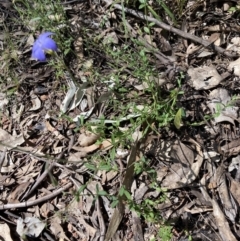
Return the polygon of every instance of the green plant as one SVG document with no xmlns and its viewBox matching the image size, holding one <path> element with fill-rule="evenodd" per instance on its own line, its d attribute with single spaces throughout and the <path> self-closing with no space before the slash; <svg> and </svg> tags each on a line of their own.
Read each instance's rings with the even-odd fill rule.
<svg viewBox="0 0 240 241">
<path fill-rule="evenodd" d="M 160 227 L 158 234 L 162 241 L 170 241 L 172 237 L 172 231 L 171 233 L 172 229 L 172 226 L 164 225 Z"/>
<path fill-rule="evenodd" d="M 124 12 L 122 12 L 122 16 L 124 28 L 124 32 L 129 42 L 123 43 L 115 46 L 104 43 L 101 38 L 101 34 L 95 37 L 94 33 L 89 34 L 88 30 L 84 28 L 81 30 L 85 39 L 85 51 L 89 58 L 96 59 L 96 53 L 103 53 L 106 58 L 106 63 L 104 67 L 111 69 L 107 73 L 103 72 L 101 68 L 92 68 L 89 83 L 94 86 L 101 87 L 106 90 L 104 94 L 97 96 L 95 100 L 97 105 L 101 105 L 103 110 L 99 116 L 95 118 L 95 122 L 86 121 L 82 118 L 80 122 L 82 126 L 91 131 L 98 134 L 99 138 L 96 144 L 100 144 L 106 139 L 110 139 L 113 146 L 111 150 L 103 154 L 95 153 L 90 155 L 84 164 L 90 174 L 94 175 L 99 171 L 119 171 L 115 162 L 117 147 L 130 147 L 134 140 L 134 134 L 138 128 L 141 130 L 143 136 L 151 129 L 170 127 L 174 125 L 180 125 L 179 108 L 177 105 L 179 95 L 184 94 L 181 90 L 181 82 L 185 77 L 182 75 L 176 79 L 177 85 L 172 89 L 168 91 L 164 90 L 158 83 L 160 76 L 159 71 L 153 63 L 149 60 L 151 56 L 151 50 L 144 47 L 136 40 L 127 35 L 128 31 L 123 21 L 126 21 Z M 71 52 L 71 46 L 72 37 L 66 36 L 68 29 L 66 17 L 60 1 L 58 0 L 53 4 L 51 0 L 40 0 L 33 3 L 23 0 L 21 1 L 15 1 L 15 6 L 25 26 L 31 30 L 35 35 L 36 32 L 49 31 L 55 33 L 54 38 L 59 48 L 62 52 L 51 59 L 48 64 L 55 68 L 55 77 L 64 76 L 64 71 L 68 71 L 69 67 L 65 64 L 64 59 L 67 54 Z M 132 198 L 130 193 L 124 186 L 120 188 L 118 196 L 125 196 L 130 209 L 136 211 L 145 220 L 151 222 L 163 222 L 161 215 L 157 209 L 157 205 L 167 199 L 165 190 L 161 189 L 156 180 L 156 173 L 155 169 L 149 166 L 146 159 L 142 158 L 135 166 L 135 173 L 147 172 L 150 182 L 150 188 L 159 192 L 159 196 L 155 199 L 151 198 L 146 198 L 140 203 L 136 203 Z M 119 197 L 111 195 L 105 190 L 100 190 L 97 185 L 96 190 L 95 199 L 101 196 L 104 196 L 111 200 L 111 205 L 116 207 Z M 139 8 L 150 12 L 155 18 L 160 19 L 157 13 L 147 0 L 139 0 L 140 5 Z M 165 11 L 168 16 L 175 22 L 174 16 L 165 3 L 161 1 L 156 1 Z M 83 184 L 75 194 L 77 200 L 80 196 L 87 187 L 87 184 Z M 151 29 L 154 25 L 150 23 L 142 28 L 147 34 L 151 34 Z M 160 233 L 165 241 L 169 236 L 167 226 Z M 129 85 L 129 79 L 133 79 L 133 84 Z M 136 88 L 141 85 L 141 92 Z M 66 113 L 63 118 L 67 119 Z M 178 115 L 178 123 L 176 120 Z"/>
<path fill-rule="evenodd" d="M 239 16 L 240 10 L 240 5 L 235 5 L 237 6 L 234 6 L 230 8 L 229 8 L 228 12 L 232 13 L 236 13 L 237 12 Z"/>
</svg>

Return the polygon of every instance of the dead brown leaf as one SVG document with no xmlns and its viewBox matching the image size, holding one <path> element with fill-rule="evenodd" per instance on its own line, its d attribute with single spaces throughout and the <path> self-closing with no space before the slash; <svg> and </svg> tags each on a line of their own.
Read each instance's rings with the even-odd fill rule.
<svg viewBox="0 0 240 241">
<path fill-rule="evenodd" d="M 85 131 L 79 135 L 78 142 L 80 146 L 85 147 L 89 146 L 93 144 L 98 140 L 99 136 L 100 135 L 87 131 Z"/>
<path fill-rule="evenodd" d="M 50 221 L 50 229 L 55 236 L 57 240 L 61 241 L 65 240 L 70 241 L 66 235 L 61 225 L 61 223 L 62 223 L 60 219 L 56 214 Z"/>
<path fill-rule="evenodd" d="M 238 155 L 240 151 L 240 139 L 235 139 L 237 140 L 234 140 L 220 147 L 222 149 L 220 149 L 223 155 L 226 156 Z"/>
</svg>

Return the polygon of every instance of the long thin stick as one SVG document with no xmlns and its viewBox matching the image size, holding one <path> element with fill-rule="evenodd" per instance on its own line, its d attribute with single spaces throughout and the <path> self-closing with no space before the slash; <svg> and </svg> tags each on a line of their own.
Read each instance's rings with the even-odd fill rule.
<svg viewBox="0 0 240 241">
<path fill-rule="evenodd" d="M 60 194 L 72 186 L 72 184 L 71 182 L 69 183 L 63 187 L 54 192 L 50 194 L 40 198 L 32 201 L 28 201 L 20 203 L 11 203 L 4 205 L 0 205 L 0 210 L 5 210 L 9 209 L 22 208 L 33 206 L 37 204 L 41 203 L 50 199 L 51 199 Z"/>
<path fill-rule="evenodd" d="M 102 0 L 108 5 L 112 5 L 116 9 L 123 11 L 146 21 L 155 23 L 157 26 L 161 27 L 161 28 L 174 33 L 182 37 L 182 38 L 192 40 L 192 41 L 200 44 L 207 48 L 210 48 L 215 51 L 228 57 L 239 57 L 239 55 L 235 52 L 226 51 L 226 50 L 218 46 L 217 46 L 210 42 L 194 35 L 187 33 L 171 26 L 159 21 L 156 19 L 145 15 L 140 12 L 124 7 L 118 4 L 112 4 L 113 1 L 111 0 Z"/>
</svg>

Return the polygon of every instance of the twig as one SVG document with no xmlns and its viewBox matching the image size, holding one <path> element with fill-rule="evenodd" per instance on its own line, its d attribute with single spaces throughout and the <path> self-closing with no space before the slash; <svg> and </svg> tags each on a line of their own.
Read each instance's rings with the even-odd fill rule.
<svg viewBox="0 0 240 241">
<path fill-rule="evenodd" d="M 56 165 L 56 161 L 48 161 L 50 162 L 48 166 L 46 162 L 46 168 L 39 178 L 36 181 L 30 190 L 30 191 L 25 194 L 22 198 L 22 200 L 23 200 L 29 197 L 37 188 L 41 183 L 47 176 L 49 173 L 49 176 L 52 170 Z M 61 159 L 61 158 L 64 152 L 63 152 L 56 158 L 57 160 Z M 35 156 L 35 158 L 37 158 L 41 160 L 43 159 L 41 158 L 39 158 Z"/>
<path fill-rule="evenodd" d="M 146 21 L 155 23 L 155 24 L 163 29 L 174 33 L 182 37 L 182 38 L 192 40 L 192 41 L 200 44 L 207 48 L 210 48 L 219 53 L 224 55 L 228 57 L 239 57 L 239 55 L 237 53 L 233 52 L 226 51 L 226 50 L 218 46 L 217 46 L 210 42 L 194 35 L 190 34 L 178 29 L 159 21 L 156 19 L 145 15 L 140 12 L 124 7 L 118 4 L 113 4 L 111 3 L 114 1 L 110 0 L 103 0 L 108 6 L 111 5 L 116 9 L 123 11 Z"/>
<path fill-rule="evenodd" d="M 101 210 L 99 198 L 99 196 L 96 201 L 96 205 L 98 217 L 99 226 L 100 230 L 100 236 L 99 241 L 104 241 L 104 239 L 106 232 L 106 227 L 103 217 Z"/>
<path fill-rule="evenodd" d="M 55 163 L 50 163 L 49 167 L 47 164 L 45 171 L 41 174 L 41 175 L 36 181 L 30 190 L 30 191 L 25 194 L 22 198 L 22 200 L 23 200 L 29 197 L 36 189 L 47 176 L 52 170 L 55 165 L 53 164 Z"/>
<path fill-rule="evenodd" d="M 40 198 L 32 201 L 28 201 L 20 203 L 11 203 L 4 205 L 0 205 L 0 210 L 14 209 L 19 208 L 24 208 L 36 205 L 43 202 L 53 198 L 60 194 L 71 187 L 72 185 L 71 181 L 70 183 L 69 183 L 63 187 L 54 192 L 50 194 Z"/>
<path fill-rule="evenodd" d="M 0 157 L 0 171 L 4 162 L 7 149 L 5 146 L 3 152 L 1 152 Z"/>
</svg>

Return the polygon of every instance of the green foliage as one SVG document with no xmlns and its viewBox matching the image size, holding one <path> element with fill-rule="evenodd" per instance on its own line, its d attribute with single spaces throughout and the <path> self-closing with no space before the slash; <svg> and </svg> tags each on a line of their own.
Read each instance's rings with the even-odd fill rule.
<svg viewBox="0 0 240 241">
<path fill-rule="evenodd" d="M 82 117 L 80 124 L 100 136 L 97 144 L 101 144 L 105 139 L 110 139 L 113 145 L 111 150 L 103 154 L 91 154 L 84 163 L 87 170 L 90 175 L 94 175 L 99 171 L 118 171 L 118 167 L 115 162 L 116 158 L 116 151 L 117 147 L 126 147 L 128 150 L 133 142 L 133 135 L 139 127 L 144 137 L 150 128 L 151 129 L 175 126 L 179 129 L 182 123 L 183 109 L 177 105 L 179 95 L 184 94 L 181 90 L 181 82 L 185 79 L 183 75 L 176 79 L 177 85 L 172 89 L 167 91 L 158 84 L 158 80 L 162 77 L 154 64 L 150 61 L 152 57 L 151 50 L 147 49 L 136 39 L 131 39 L 131 36 L 127 36 L 128 31 L 124 23 L 126 21 L 124 12 L 122 12 L 122 25 L 128 42 L 113 46 L 113 44 L 104 44 L 100 36 L 94 36 L 94 33 L 89 34 L 87 29 L 82 29 L 85 40 L 84 47 L 87 54 L 94 59 L 93 50 L 103 53 L 107 60 L 106 66 L 111 70 L 104 74 L 101 69 L 93 68 L 89 82 L 94 86 L 100 86 L 107 89 L 106 96 L 101 96 L 96 100 L 97 104 L 107 108 L 102 114 L 96 122 L 86 122 Z M 68 22 L 60 0 L 53 1 L 47 0 L 30 1 L 24 0 L 16 0 L 14 4 L 26 28 L 30 29 L 33 34 L 44 31 L 50 31 L 55 33 L 54 38 L 62 52 L 58 59 L 53 59 L 48 63 L 56 69 L 56 77 L 64 75 L 64 61 L 57 61 L 63 59 L 71 50 L 72 37 L 69 35 Z M 161 215 L 157 209 L 157 205 L 166 200 L 166 191 L 160 187 L 157 182 L 157 174 L 155 169 L 149 165 L 149 160 L 143 158 L 136 163 L 134 167 L 136 176 L 144 172 L 146 173 L 150 181 L 150 187 L 159 193 L 158 198 L 146 198 L 140 203 L 136 203 L 133 199 L 131 194 L 123 185 L 119 190 L 119 196 L 112 195 L 96 186 L 96 190 L 95 199 L 102 196 L 107 197 L 111 202 L 111 206 L 114 207 L 119 203 L 119 197 L 126 199 L 130 209 L 138 213 L 144 220 L 156 223 L 163 222 Z M 148 12 L 157 19 L 162 20 L 158 12 L 150 2 L 146 0 L 136 0 L 138 7 L 141 11 Z M 175 17 L 172 11 L 164 1 L 158 0 L 154 3 L 161 7 L 174 23 L 176 23 Z M 171 227 L 163 224 L 159 231 L 159 236 L 165 241 L 169 240 L 171 236 Z M 146 33 L 151 34 L 154 23 L 147 23 L 140 30 Z M 87 187 L 87 182 L 76 191 L 75 196 L 77 201 Z M 136 85 L 143 85 L 142 91 L 138 91 Z M 129 85 L 130 79 L 134 80 L 134 84 Z M 65 113 L 63 117 L 69 120 Z M 106 23 L 103 19 L 102 26 Z M 92 181 L 91 176 L 88 182 Z"/>
<path fill-rule="evenodd" d="M 164 225 L 165 226 L 161 226 L 159 230 L 158 234 L 162 241 L 170 241 L 172 237 L 172 232 L 171 234 L 172 228 L 172 226 Z"/>
<path fill-rule="evenodd" d="M 240 13 L 240 5 L 235 5 L 237 6 L 234 6 L 228 9 L 230 10 L 227 10 L 231 13 L 237 13 L 235 12 Z"/>
</svg>

